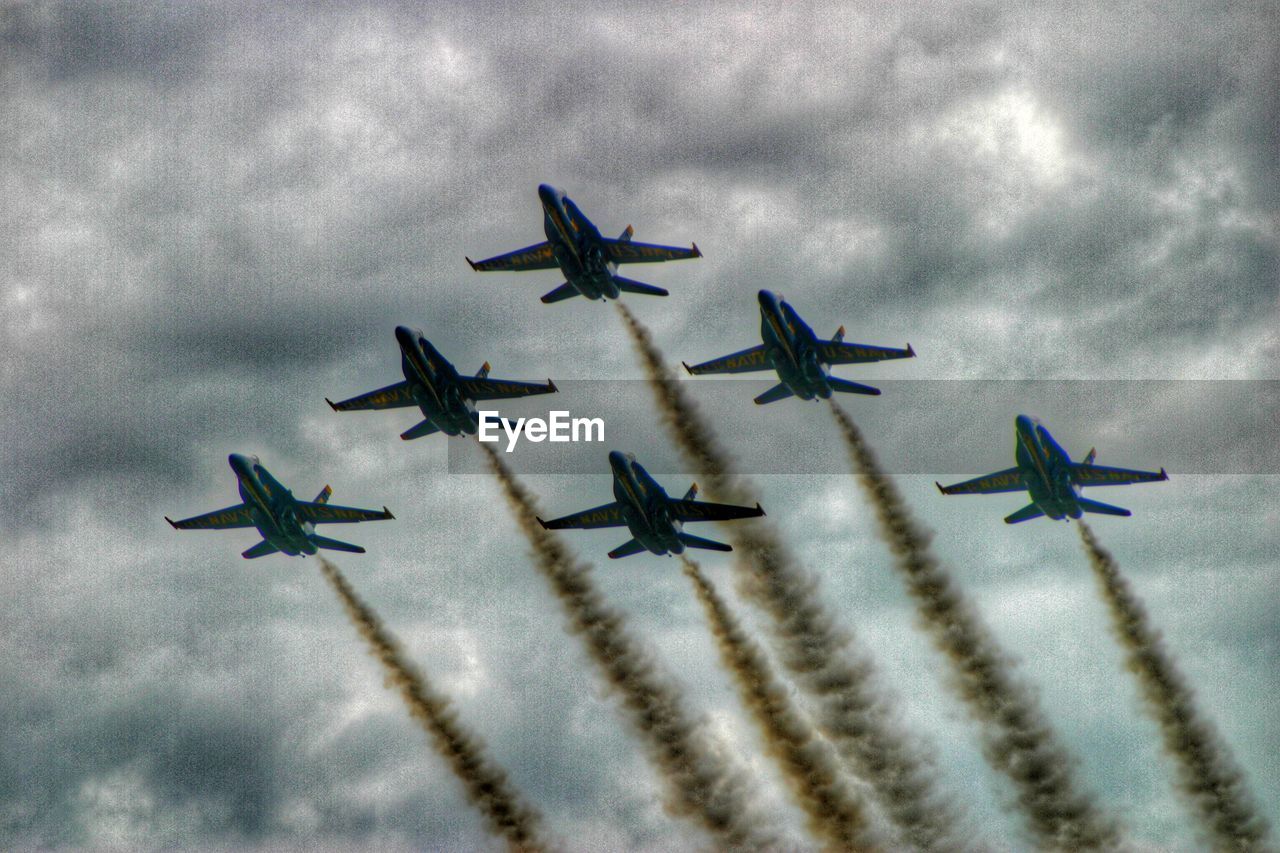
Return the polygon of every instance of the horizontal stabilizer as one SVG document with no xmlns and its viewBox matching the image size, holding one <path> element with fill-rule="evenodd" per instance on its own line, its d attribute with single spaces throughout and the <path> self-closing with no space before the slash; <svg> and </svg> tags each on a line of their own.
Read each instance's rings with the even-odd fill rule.
<svg viewBox="0 0 1280 853">
<path fill-rule="evenodd" d="M 615 275 L 613 278 L 621 291 L 639 294 L 658 296 L 666 296 L 670 294 L 666 289 Z"/>
<path fill-rule="evenodd" d="M 607 553 L 610 559 L 618 559 L 640 553 L 646 550 L 645 546 L 635 539 L 632 539 L 622 545 Z"/>
<path fill-rule="evenodd" d="M 431 419 L 425 419 L 417 425 L 401 434 L 400 436 L 402 440 L 411 440 L 427 436 L 439 431 L 439 429 Z"/>
<path fill-rule="evenodd" d="M 1127 517 L 1132 515 L 1131 511 L 1120 507 L 1081 497 L 1076 499 L 1081 507 L 1086 513 L 1102 514 Z"/>
<path fill-rule="evenodd" d="M 566 282 L 541 297 L 541 301 L 545 304 L 550 304 L 572 298 L 581 294 L 572 284 Z"/>
<path fill-rule="evenodd" d="M 778 401 L 793 396 L 793 391 L 786 385 L 781 383 L 754 398 L 755 405 L 763 405 Z"/>
<path fill-rule="evenodd" d="M 881 391 L 874 387 L 834 377 L 828 377 L 828 381 L 833 391 L 869 395 L 880 395 Z"/>
<path fill-rule="evenodd" d="M 242 553 L 242 557 L 246 559 L 254 559 L 278 552 L 280 550 L 265 540 Z"/>
<path fill-rule="evenodd" d="M 684 532 L 677 533 L 679 539 L 688 547 L 715 551 L 728 552 L 733 550 L 730 545 L 712 540 L 695 536 Z"/>
<path fill-rule="evenodd" d="M 1035 504 L 1033 503 L 1013 513 L 1004 519 L 1005 523 L 1009 524 L 1013 524 L 1037 518 L 1043 516 L 1043 511 Z"/>
<path fill-rule="evenodd" d="M 316 535 L 311 535 L 311 541 L 318 547 L 324 549 L 354 553 L 365 553 L 365 549 L 360 546 L 338 540 Z"/>
</svg>

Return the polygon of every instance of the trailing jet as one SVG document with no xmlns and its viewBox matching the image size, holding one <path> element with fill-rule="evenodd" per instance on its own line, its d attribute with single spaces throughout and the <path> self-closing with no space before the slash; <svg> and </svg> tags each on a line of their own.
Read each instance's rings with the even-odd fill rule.
<svg viewBox="0 0 1280 853">
<path fill-rule="evenodd" d="M 327 485 L 312 502 L 299 501 L 260 464 L 258 457 L 232 453 L 228 458 L 237 480 L 243 503 L 175 522 L 166 516 L 165 520 L 176 529 L 223 529 L 256 527 L 264 540 L 242 553 L 243 558 L 252 559 L 278 552 L 291 556 L 316 554 L 319 548 L 365 554 L 363 547 L 314 534 L 314 525 L 328 523 L 351 523 L 395 518 L 385 506 L 381 511 L 328 505 L 332 490 Z"/>
<path fill-rule="evenodd" d="M 1033 503 L 1004 518 L 1006 523 L 1012 524 L 1044 516 L 1054 520 L 1079 519 L 1084 512 L 1128 517 L 1130 510 L 1084 498 L 1079 492 L 1080 487 L 1130 484 L 1168 480 L 1167 471 L 1151 472 L 1093 465 L 1097 451 L 1091 450 L 1080 463 L 1072 462 L 1067 453 L 1037 419 L 1019 414 L 1015 420 L 1015 467 L 946 487 L 934 483 L 943 494 L 987 494 L 1028 490 Z"/>
<path fill-rule="evenodd" d="M 460 375 L 451 363 L 441 355 L 419 330 L 415 331 L 403 326 L 396 326 L 395 335 L 401 350 L 403 381 L 335 403 L 326 398 L 326 402 L 336 411 L 375 410 L 417 406 L 425 416 L 424 420 L 399 436 L 404 440 L 411 440 L 442 431 L 451 436 L 477 433 L 478 417 L 473 404 L 477 401 L 512 398 L 557 392 L 557 388 L 551 380 L 544 384 L 487 378 L 491 366 L 486 362 L 474 377 Z"/>
<path fill-rule="evenodd" d="M 758 504 L 753 508 L 696 501 L 697 485 L 693 484 L 680 501 L 670 498 L 665 491 L 631 455 L 614 450 L 608 456 L 613 476 L 614 502 L 549 521 L 538 520 L 544 529 L 586 529 L 626 526 L 635 537 L 607 554 L 613 560 L 646 551 L 659 555 L 683 553 L 686 547 L 731 552 L 731 546 L 682 532 L 682 522 L 727 520 L 761 516 L 765 513 Z"/>
<path fill-rule="evenodd" d="M 669 295 L 667 290 L 616 275 L 619 264 L 657 262 L 702 257 L 696 243 L 687 248 L 632 242 L 633 228 L 629 225 L 617 239 L 604 238 L 596 227 L 562 191 L 542 183 L 537 189 L 544 213 L 544 229 L 547 241 L 477 262 L 466 259 L 474 271 L 527 271 L 559 268 L 568 280 L 541 298 L 542 303 L 553 303 L 580 295 L 592 300 L 616 299 L 623 292 L 661 296 Z"/>
<path fill-rule="evenodd" d="M 826 367 L 838 364 L 862 363 L 914 357 L 915 353 L 909 344 L 904 350 L 843 342 L 844 326 L 840 327 L 830 341 L 820 340 L 789 304 L 770 290 L 760 290 L 758 296 L 763 344 L 693 366 L 684 363 L 685 369 L 692 375 L 736 373 L 774 369 L 782 382 L 754 399 L 755 404 L 763 405 L 793 396 L 804 400 L 827 399 L 834 392 L 880 395 L 879 389 L 831 376 Z"/>
</svg>

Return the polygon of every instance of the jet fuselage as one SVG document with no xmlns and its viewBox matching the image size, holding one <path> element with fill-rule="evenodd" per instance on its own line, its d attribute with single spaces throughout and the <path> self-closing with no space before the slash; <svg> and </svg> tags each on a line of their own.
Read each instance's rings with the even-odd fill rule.
<svg viewBox="0 0 1280 853">
<path fill-rule="evenodd" d="M 626 454 L 616 450 L 609 453 L 609 461 L 614 479 L 613 490 L 616 500 L 621 504 L 623 517 L 633 537 L 650 552 L 659 555 L 684 553 L 685 545 L 678 536 L 682 528 L 681 522 L 673 518 L 668 506 L 670 499 L 665 491 L 640 464 Z"/>
<path fill-rule="evenodd" d="M 1071 461 L 1066 451 L 1037 419 L 1019 414 L 1015 420 L 1015 458 L 1032 501 L 1052 520 L 1061 520 L 1065 518 L 1079 519 L 1083 515 L 1078 487 L 1073 483 Z"/>
<path fill-rule="evenodd" d="M 538 192 L 544 213 L 544 231 L 558 265 L 569 283 L 588 299 L 617 299 L 621 290 L 614 278 L 618 264 L 609 261 L 604 241 L 598 229 L 562 191 L 547 184 L 540 184 Z"/>
<path fill-rule="evenodd" d="M 233 453 L 227 458 L 237 478 L 238 490 L 264 540 L 286 555 L 295 556 L 302 554 L 311 555 L 317 553 L 317 547 L 311 539 L 315 525 L 298 520 L 294 496 L 263 467 L 255 456 Z"/>
<path fill-rule="evenodd" d="M 452 364 L 439 353 L 420 331 L 412 330 L 405 326 L 398 326 L 394 332 L 402 354 L 402 371 L 409 384 L 416 404 L 426 418 L 431 420 L 440 430 L 451 436 L 456 436 L 462 433 L 474 434 L 478 431 L 475 411 L 470 402 L 463 394 L 459 374 Z"/>
<path fill-rule="evenodd" d="M 761 335 L 767 358 L 782 382 L 800 399 L 831 398 L 832 392 L 827 373 L 819 358 L 818 339 L 810 326 L 803 321 L 789 304 L 769 290 L 760 290 L 758 296 L 761 319 Z"/>
</svg>

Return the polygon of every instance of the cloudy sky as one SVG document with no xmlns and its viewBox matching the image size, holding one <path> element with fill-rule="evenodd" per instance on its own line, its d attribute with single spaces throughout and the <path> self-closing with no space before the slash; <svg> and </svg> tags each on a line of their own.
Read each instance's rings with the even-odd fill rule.
<svg viewBox="0 0 1280 853">
<path fill-rule="evenodd" d="M 758 343 L 757 288 L 776 288 L 824 335 L 845 324 L 851 340 L 917 349 L 917 360 L 837 371 L 848 378 L 888 380 L 884 397 L 848 400 L 920 517 L 938 532 L 935 545 L 1031 678 L 1089 782 L 1144 844 L 1189 849 L 1194 838 L 1071 528 L 1042 521 L 1008 528 L 999 518 L 1025 503 L 1017 495 L 942 499 L 932 480 L 1009 466 L 1014 414 L 1039 413 L 1076 458 L 1096 444 L 1102 463 L 1170 469 L 1170 483 L 1101 493 L 1135 513 L 1093 525 L 1131 577 L 1274 822 L 1280 820 L 1280 610 L 1278 218 L 1280 211 L 1280 21 L 1267 2 L 1119 3 L 1086 14 L 1074 3 L 765 5 L 549 3 L 115 5 L 16 3 L 0 7 L 0 581 L 0 846 L 485 848 L 494 844 L 363 648 L 310 559 L 241 560 L 253 531 L 176 533 L 163 522 L 236 502 L 227 453 L 253 452 L 302 498 L 331 483 L 339 503 L 391 507 L 398 520 L 342 530 L 370 552 L 337 561 L 563 839 L 576 849 L 691 848 L 706 839 L 662 812 L 659 787 L 529 559 L 497 490 L 462 439 L 397 440 L 415 420 L 403 412 L 336 415 L 323 403 L 397 380 L 396 323 L 419 326 L 460 369 L 529 380 L 640 379 L 639 366 L 613 309 L 583 301 L 541 305 L 557 273 L 474 274 L 465 262 L 542 240 L 536 184 L 561 185 L 607 235 L 634 224 L 638 240 L 700 246 L 704 259 L 629 271 L 672 292 L 668 299 L 627 298 L 673 362 L 708 358 Z M 910 726 L 936 750 L 941 781 L 996 842 L 1025 847 L 1006 783 L 984 768 L 975 729 L 945 685 L 943 663 L 920 634 L 825 412 L 792 400 L 762 411 L 716 384 L 705 402 L 732 447 L 763 447 L 791 432 L 805 437 L 795 472 L 760 471 L 761 499 L 880 664 Z M 599 565 L 599 583 L 687 687 L 689 701 L 761 779 L 765 807 L 786 827 L 800 827 L 723 673 L 686 580 L 666 558 L 602 559 L 625 535 L 579 532 L 570 542 Z M 597 472 L 530 475 L 547 511 L 560 514 L 608 500 L 603 448 Z M 566 387 L 558 401 L 639 447 L 662 444 L 641 383 L 626 383 L 616 433 Z M 707 558 L 709 574 L 730 593 L 729 561 Z M 1035 392 L 1027 405 L 999 390 L 1008 378 Z M 669 466 L 663 484 L 682 492 L 690 477 Z"/>
</svg>

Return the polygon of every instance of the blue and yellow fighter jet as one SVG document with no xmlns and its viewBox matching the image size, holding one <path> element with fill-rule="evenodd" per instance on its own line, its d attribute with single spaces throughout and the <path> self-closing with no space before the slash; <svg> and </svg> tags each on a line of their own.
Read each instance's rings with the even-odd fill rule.
<svg viewBox="0 0 1280 853">
<path fill-rule="evenodd" d="M 754 508 L 696 501 L 697 485 L 692 485 L 681 500 L 673 500 L 632 455 L 615 450 L 608 457 L 613 476 L 614 502 L 549 521 L 538 520 L 544 529 L 586 529 L 627 526 L 634 538 L 608 553 L 610 559 L 626 557 L 647 550 L 656 555 L 683 553 L 686 547 L 720 551 L 732 551 L 731 545 L 690 535 L 682 531 L 682 523 L 697 521 L 719 521 L 762 516 L 764 512 L 758 503 Z"/>
<path fill-rule="evenodd" d="M 1078 493 L 1081 487 L 1163 481 L 1168 479 L 1166 471 L 1152 472 L 1093 465 L 1097 450 L 1091 450 L 1080 463 L 1073 463 L 1065 450 L 1038 420 L 1026 415 L 1018 415 L 1015 420 L 1015 467 L 946 487 L 934 483 L 943 494 L 987 494 L 1028 490 L 1033 503 L 1004 518 L 1006 523 L 1012 524 L 1044 516 L 1054 520 L 1079 519 L 1084 512 L 1128 517 L 1132 514 L 1129 510 L 1085 498 Z"/>
<path fill-rule="evenodd" d="M 820 340 L 789 304 L 770 290 L 760 290 L 758 296 L 763 344 L 693 366 L 684 363 L 685 370 L 695 375 L 750 372 L 774 369 L 782 382 L 754 399 L 760 406 L 795 395 L 803 400 L 826 399 L 834 392 L 880 395 L 879 389 L 831 376 L 826 368 L 832 365 L 870 362 L 914 357 L 915 353 L 909 343 L 906 350 L 843 342 L 844 326 L 840 328 L 830 341 Z"/>
<path fill-rule="evenodd" d="M 366 553 L 363 547 L 314 534 L 314 525 L 326 523 L 351 523 L 395 518 L 385 506 L 381 511 L 328 505 L 332 490 L 326 485 L 313 502 L 299 501 L 261 465 L 258 457 L 231 453 L 229 463 L 237 478 L 242 503 L 179 521 L 164 518 L 174 529 L 223 529 L 256 527 L 264 541 L 242 553 L 243 558 L 252 559 L 278 552 L 291 556 L 316 554 L 320 548 L 355 553 Z"/>
<path fill-rule="evenodd" d="M 543 183 L 538 190 L 544 214 L 544 229 L 547 241 L 477 262 L 466 258 L 472 269 L 478 271 L 527 271 L 559 268 L 568 281 L 541 297 L 542 303 L 553 303 L 580 295 L 591 300 L 617 299 L 622 292 L 662 296 L 668 295 L 668 290 L 616 275 L 619 264 L 657 262 L 702 257 L 696 243 L 687 248 L 632 242 L 633 228 L 629 225 L 617 239 L 604 238 L 596 227 L 562 191 Z"/>
<path fill-rule="evenodd" d="M 424 420 L 399 436 L 404 440 L 411 440 L 442 431 L 451 436 L 477 433 L 478 417 L 473 404 L 477 401 L 512 398 L 558 392 L 556 386 L 549 379 L 546 384 L 492 379 L 488 378 L 490 367 L 487 361 L 474 377 L 461 376 L 451 363 L 441 355 L 420 331 L 399 325 L 394 332 L 401 351 L 403 381 L 335 403 L 326 398 L 326 402 L 336 411 L 375 410 L 417 406 L 425 416 Z"/>
</svg>

